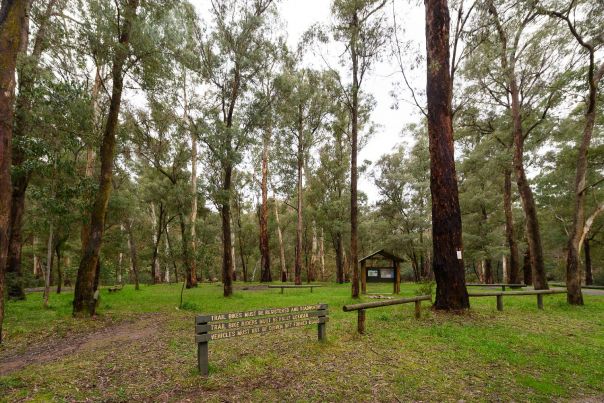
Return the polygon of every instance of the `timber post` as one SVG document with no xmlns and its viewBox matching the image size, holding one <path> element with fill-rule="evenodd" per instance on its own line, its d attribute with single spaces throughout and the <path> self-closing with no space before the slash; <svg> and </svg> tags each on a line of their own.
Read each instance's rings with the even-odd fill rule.
<svg viewBox="0 0 604 403">
<path fill-rule="evenodd" d="M 498 295 L 496 296 L 497 302 L 497 310 L 499 311 L 503 311 L 503 295 Z"/>
<path fill-rule="evenodd" d="M 365 309 L 362 309 L 358 310 L 358 328 L 357 330 L 359 334 L 364 334 L 365 332 L 365 318 L 366 314 Z"/>
<path fill-rule="evenodd" d="M 416 300 L 415 303 L 415 318 L 418 319 L 421 317 L 421 302 L 420 300 Z"/>
<path fill-rule="evenodd" d="M 537 305 L 538 309 L 543 310 L 543 294 L 537 294 Z"/>
<path fill-rule="evenodd" d="M 209 372 L 208 342 L 208 336 L 207 332 L 208 328 L 208 321 L 207 316 L 201 316 L 196 318 L 196 334 L 198 362 L 198 368 L 201 375 L 207 376 Z"/>
</svg>

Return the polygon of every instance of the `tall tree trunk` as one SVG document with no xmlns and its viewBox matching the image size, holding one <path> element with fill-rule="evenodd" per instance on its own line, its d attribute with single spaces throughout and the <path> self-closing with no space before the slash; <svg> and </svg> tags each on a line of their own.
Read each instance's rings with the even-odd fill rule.
<svg viewBox="0 0 604 403">
<path fill-rule="evenodd" d="M 135 240 L 133 233 L 131 220 L 127 220 L 126 227 L 128 238 L 128 245 L 130 252 L 131 267 L 134 279 L 135 286 L 135 290 L 140 290 L 139 283 L 138 256 Z"/>
<path fill-rule="evenodd" d="M 244 253 L 244 249 L 242 232 L 243 232 L 241 216 L 241 202 L 239 194 L 237 194 L 236 202 L 237 212 L 237 229 L 239 249 L 240 256 L 242 269 L 243 281 L 247 282 L 248 280 L 246 257 Z"/>
<path fill-rule="evenodd" d="M 62 261 L 61 248 L 63 241 L 58 241 L 56 247 L 55 246 L 55 251 L 57 262 L 57 286 L 56 293 L 60 295 L 63 282 L 63 274 Z"/>
<path fill-rule="evenodd" d="M 34 235 L 32 238 L 32 243 L 33 263 L 33 268 L 32 272 L 35 279 L 38 279 L 40 275 L 39 266 L 39 260 L 37 252 L 37 237 Z"/>
<path fill-rule="evenodd" d="M 29 26 L 28 13 L 29 1 L 2 1 L 0 8 L 0 343 L 2 343 L 2 326 L 4 317 L 5 283 L 5 274 L 7 262 L 12 191 L 11 182 L 12 143 L 14 112 L 15 84 L 15 72 L 18 53 L 22 46 L 22 40 Z"/>
<path fill-rule="evenodd" d="M 161 283 L 161 272 L 159 260 L 159 244 L 160 244 L 163 231 L 163 225 L 164 217 L 166 212 L 164 207 L 162 203 L 160 203 L 159 210 L 159 221 L 156 215 L 154 203 L 151 203 L 152 218 L 153 224 L 153 251 L 151 265 L 151 273 L 153 284 Z"/>
<path fill-rule="evenodd" d="M 516 81 L 515 76 L 512 76 L 510 86 L 512 101 L 512 107 L 511 111 L 514 124 L 514 159 L 513 163 L 516 176 L 518 189 L 521 199 L 526 221 L 527 242 L 529 247 L 534 288 L 538 290 L 549 288 L 546 279 L 542 244 L 536 206 L 531 188 L 525 173 L 523 158 L 524 154 L 524 134 L 522 126 L 519 92 Z"/>
<path fill-rule="evenodd" d="M 197 170 L 198 148 L 197 141 L 197 135 L 194 130 L 190 130 L 191 148 L 191 180 L 190 185 L 191 209 L 189 217 L 190 233 L 190 240 L 188 241 L 190 249 L 190 259 L 187 263 L 187 270 L 191 271 L 188 275 L 187 288 L 197 287 L 197 253 L 196 230 L 198 203 L 197 187 L 198 183 Z M 184 120 L 190 127 L 189 107 L 187 91 L 187 76 L 185 69 L 183 80 Z M 199 280 L 203 280 L 203 275 L 201 275 Z"/>
<path fill-rule="evenodd" d="M 527 247 L 527 249 L 524 254 L 523 264 L 523 268 L 524 284 L 527 285 L 532 285 L 533 283 L 532 278 L 532 274 L 533 272 L 531 266 L 530 251 Z"/>
<path fill-rule="evenodd" d="M 504 198 L 503 202 L 505 217 L 506 242 L 508 246 L 510 255 L 509 259 L 507 283 L 512 284 L 518 284 L 520 280 L 519 277 L 519 271 L 520 265 L 518 248 L 514 232 L 514 224 L 512 208 L 512 181 L 511 179 L 512 173 L 510 168 L 504 168 Z"/>
<path fill-rule="evenodd" d="M 358 247 L 358 197 L 357 193 L 358 179 L 358 169 L 357 165 L 358 149 L 358 123 L 359 101 L 359 56 L 357 52 L 357 46 L 359 30 L 359 18 L 356 11 L 353 16 L 352 24 L 351 28 L 352 32 L 350 43 L 350 47 L 352 66 L 352 80 L 351 99 L 352 97 L 351 114 L 351 198 L 350 211 L 351 231 L 350 254 L 350 263 L 352 266 L 352 278 L 351 293 L 353 298 L 359 298 L 360 292 L 359 280 Z"/>
<path fill-rule="evenodd" d="M 316 226 L 316 224 L 313 220 L 312 230 L 312 234 L 310 260 L 307 282 L 309 283 L 315 281 L 316 281 L 316 274 L 317 254 L 318 244 Z"/>
<path fill-rule="evenodd" d="M 586 181 L 588 162 L 588 153 L 595 124 L 596 118 L 597 95 L 599 82 L 604 74 L 604 63 L 596 73 L 593 58 L 594 56 L 592 51 L 588 78 L 590 89 L 588 97 L 588 102 L 582 139 L 579 147 L 576 166 L 576 173 L 574 193 L 575 198 L 574 203 L 574 210 L 573 223 L 568 242 L 566 283 L 567 287 L 567 299 L 569 304 L 578 305 L 583 305 L 583 298 L 581 290 L 580 249 L 581 247 L 581 241 L 584 237 L 583 230 L 585 222 L 585 201 L 587 194 L 587 186 Z"/>
<path fill-rule="evenodd" d="M 189 249 L 190 243 L 188 238 L 189 234 L 186 227 L 186 221 L 182 210 L 179 214 L 179 220 L 181 232 L 182 246 L 182 256 L 183 262 L 185 266 L 186 288 L 188 289 L 192 288 L 197 287 L 197 280 L 195 272 L 193 272 L 193 267 L 191 263 L 192 258 L 191 258 Z"/>
<path fill-rule="evenodd" d="M 452 86 L 449 65 L 449 13 L 447 0 L 426 0 L 427 86 L 428 112 L 428 123 L 431 175 L 433 254 L 433 269 L 437 285 L 434 308 L 448 310 L 466 309 L 470 306 L 465 281 L 465 274 L 462 256 L 462 225 L 458 194 L 458 187 L 455 167 L 452 118 Z"/>
<path fill-rule="evenodd" d="M 222 202 L 221 211 L 223 252 L 223 263 L 222 267 L 223 287 L 223 295 L 227 297 L 231 296 L 233 292 L 232 281 L 233 283 L 233 267 L 231 233 L 231 208 L 230 197 L 232 177 L 232 165 L 227 163 L 224 170 L 224 175 L 223 190 L 225 193 L 224 199 Z"/>
<path fill-rule="evenodd" d="M 494 282 L 494 278 L 492 266 L 492 260 L 489 258 L 484 260 L 484 282 L 487 284 L 493 284 Z"/>
<path fill-rule="evenodd" d="M 139 0 L 127 0 L 124 12 L 124 21 L 119 40 L 119 45 L 114 52 L 112 71 L 113 86 L 108 116 L 100 152 L 101 162 L 101 168 L 99 188 L 95 200 L 91 217 L 88 240 L 78 271 L 75 289 L 73 312 L 75 316 L 86 314 L 95 315 L 96 301 L 94 297 L 94 283 L 101 245 L 105 222 L 105 218 L 112 186 L 114 152 L 116 140 L 116 134 L 121 104 L 124 76 L 124 68 L 129 52 L 128 47 L 132 25 L 132 21 L 136 16 Z"/>
<path fill-rule="evenodd" d="M 279 204 L 277 198 L 274 198 L 275 204 L 275 216 L 277 227 L 277 231 L 279 247 L 279 252 L 281 271 L 281 281 L 286 283 L 287 279 L 287 272 L 284 247 L 280 221 L 279 214 Z"/>
<path fill-rule="evenodd" d="M 53 257 L 53 241 L 54 229 L 52 221 L 49 226 L 49 233 L 47 245 L 47 262 L 45 274 L 45 282 L 43 298 L 45 308 L 49 307 L 50 282 L 51 273 L 52 269 Z"/>
<path fill-rule="evenodd" d="M 259 218 L 260 230 L 261 277 L 261 282 L 271 282 L 272 280 L 270 261 L 269 239 L 268 224 L 268 169 L 269 147 L 270 138 L 272 129 L 269 125 L 264 133 L 263 140 L 262 163 L 261 199 L 262 198 Z"/>
<path fill-rule="evenodd" d="M 230 225 L 231 231 L 230 235 L 231 241 L 231 254 L 232 270 L 231 269 L 232 276 L 232 280 L 237 281 L 236 257 L 235 248 L 235 234 L 232 216 L 231 214 L 230 221 Z M 232 210 L 231 213 L 232 215 Z"/>
<path fill-rule="evenodd" d="M 169 258 L 172 262 L 175 276 L 175 282 L 178 283 L 179 281 L 178 276 L 178 272 L 177 268 L 175 255 L 173 249 L 170 236 L 169 226 L 166 223 L 166 230 L 165 228 L 167 248 L 168 248 L 169 253 L 168 254 Z"/>
<path fill-rule="evenodd" d="M 345 282 L 344 269 L 344 253 L 343 238 L 341 232 L 336 232 L 333 239 L 335 255 L 336 271 L 336 279 L 337 283 L 342 284 Z"/>
<path fill-rule="evenodd" d="M 116 283 L 121 285 L 122 284 L 123 258 L 123 252 L 119 252 L 118 261 L 118 268 L 116 272 Z"/>
<path fill-rule="evenodd" d="M 325 260 L 324 239 L 324 232 L 323 228 L 321 228 L 321 232 L 319 240 L 319 259 L 321 275 L 321 281 L 325 281 Z"/>
<path fill-rule="evenodd" d="M 298 132 L 297 168 L 297 214 L 296 237 L 295 263 L 294 268 L 294 276 L 296 286 L 301 284 L 302 261 L 303 245 L 302 239 L 303 233 L 303 164 L 304 160 L 303 125 L 302 118 L 303 114 L 300 107 L 299 113 Z"/>
<path fill-rule="evenodd" d="M 589 286 L 594 284 L 593 283 L 593 278 L 592 263 L 590 245 L 590 241 L 587 237 L 584 241 L 585 266 L 585 284 Z"/>
<path fill-rule="evenodd" d="M 99 96 L 102 84 L 101 69 L 97 67 L 96 71 L 94 84 L 91 93 L 91 100 L 93 123 L 97 123 L 99 112 Z M 88 142 L 86 152 L 86 162 L 84 176 L 91 181 L 94 175 L 94 171 L 96 156 L 93 146 L 92 141 Z M 90 233 L 90 212 L 88 212 L 83 215 L 82 219 L 81 234 L 80 232 L 82 254 L 84 254 Z M 93 198 L 91 194 L 89 198 Z M 92 133 L 95 134 L 96 130 Z M 96 128 L 96 125 L 92 126 Z"/>
<path fill-rule="evenodd" d="M 16 101 L 13 152 L 12 159 L 13 170 L 12 185 L 13 190 L 10 223 L 10 234 L 7 269 L 8 277 L 8 294 L 11 299 L 21 300 L 25 299 L 21 266 L 22 236 L 23 216 L 25 208 L 25 195 L 31 176 L 31 171 L 23 166 L 27 158 L 23 146 L 27 143 L 26 138 L 31 135 L 31 110 L 33 106 L 33 101 L 35 81 L 38 76 L 39 61 L 42 53 L 48 46 L 47 31 L 57 0 L 49 0 L 44 13 L 39 19 L 37 32 L 33 42 L 33 46 L 31 54 L 24 58 L 19 69 L 19 93 Z M 21 53 L 26 54 L 29 42 L 29 35 L 25 29 L 21 45 Z"/>
</svg>

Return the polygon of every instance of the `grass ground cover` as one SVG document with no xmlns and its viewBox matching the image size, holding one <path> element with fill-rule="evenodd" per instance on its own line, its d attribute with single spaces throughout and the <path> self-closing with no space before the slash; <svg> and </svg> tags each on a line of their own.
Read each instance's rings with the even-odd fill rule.
<svg viewBox="0 0 604 403">
<path fill-rule="evenodd" d="M 367 334 L 356 335 L 356 313 L 342 313 L 342 305 L 353 302 L 348 285 L 327 285 L 312 292 L 308 290 L 237 290 L 233 297 L 224 299 L 220 285 L 205 284 L 197 289 L 185 291 L 185 309 L 177 310 L 180 287 L 173 285 L 146 286 L 137 292 L 130 286 L 117 293 L 102 292 L 99 317 L 79 321 L 70 317 L 72 294 L 53 295 L 51 309 L 43 310 L 39 293 L 29 295 L 27 301 L 9 303 L 7 309 L 6 342 L 0 349 L 0 400 L 5 401 L 71 401 L 76 400 L 109 401 L 139 400 L 156 401 L 425 401 L 470 400 L 537 401 L 591 399 L 604 399 L 604 296 L 586 296 L 585 307 L 572 307 L 566 304 L 564 295 L 545 296 L 544 311 L 537 311 L 535 297 L 507 297 L 504 312 L 496 312 L 495 298 L 473 298 L 471 312 L 457 315 L 434 312 L 424 303 L 420 321 L 413 318 L 413 304 L 372 309 L 367 312 Z M 198 312 L 214 313 L 319 303 L 329 303 L 330 311 L 326 343 L 316 342 L 316 326 L 210 342 L 210 377 L 202 378 L 197 375 L 193 319 Z M 402 296 L 413 296 L 419 286 L 407 284 L 402 286 Z M 390 292 L 390 286 L 372 285 L 370 292 Z"/>
</svg>

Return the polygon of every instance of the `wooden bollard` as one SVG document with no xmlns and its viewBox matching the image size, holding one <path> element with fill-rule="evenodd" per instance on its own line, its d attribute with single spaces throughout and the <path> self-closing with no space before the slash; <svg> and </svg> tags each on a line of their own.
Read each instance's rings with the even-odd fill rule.
<svg viewBox="0 0 604 403">
<path fill-rule="evenodd" d="M 421 301 L 417 300 L 416 302 L 415 300 L 415 318 L 418 319 L 420 318 L 421 314 Z"/>
<path fill-rule="evenodd" d="M 497 302 L 497 310 L 499 311 L 503 311 L 503 295 L 498 295 L 496 296 Z"/>
<path fill-rule="evenodd" d="M 359 311 L 358 309 L 358 333 L 360 334 L 364 334 L 365 330 L 365 311 L 364 309 L 360 309 Z"/>
<path fill-rule="evenodd" d="M 544 310 L 543 309 L 543 295 L 541 294 L 537 294 L 537 303 L 538 309 Z"/>
</svg>

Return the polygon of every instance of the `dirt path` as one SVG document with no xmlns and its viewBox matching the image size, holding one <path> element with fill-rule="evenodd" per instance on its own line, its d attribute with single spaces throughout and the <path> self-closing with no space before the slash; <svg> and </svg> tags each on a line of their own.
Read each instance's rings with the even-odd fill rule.
<svg viewBox="0 0 604 403">
<path fill-rule="evenodd" d="M 163 321 L 158 314 L 149 314 L 143 316 L 140 320 L 130 321 L 107 327 L 97 331 L 86 334 L 74 335 L 34 345 L 26 351 L 15 353 L 7 352 L 0 356 L 0 376 L 4 376 L 28 366 L 50 362 L 77 352 L 100 349 L 119 343 L 126 343 L 138 340 L 156 333 L 159 328 L 158 323 Z"/>
</svg>

